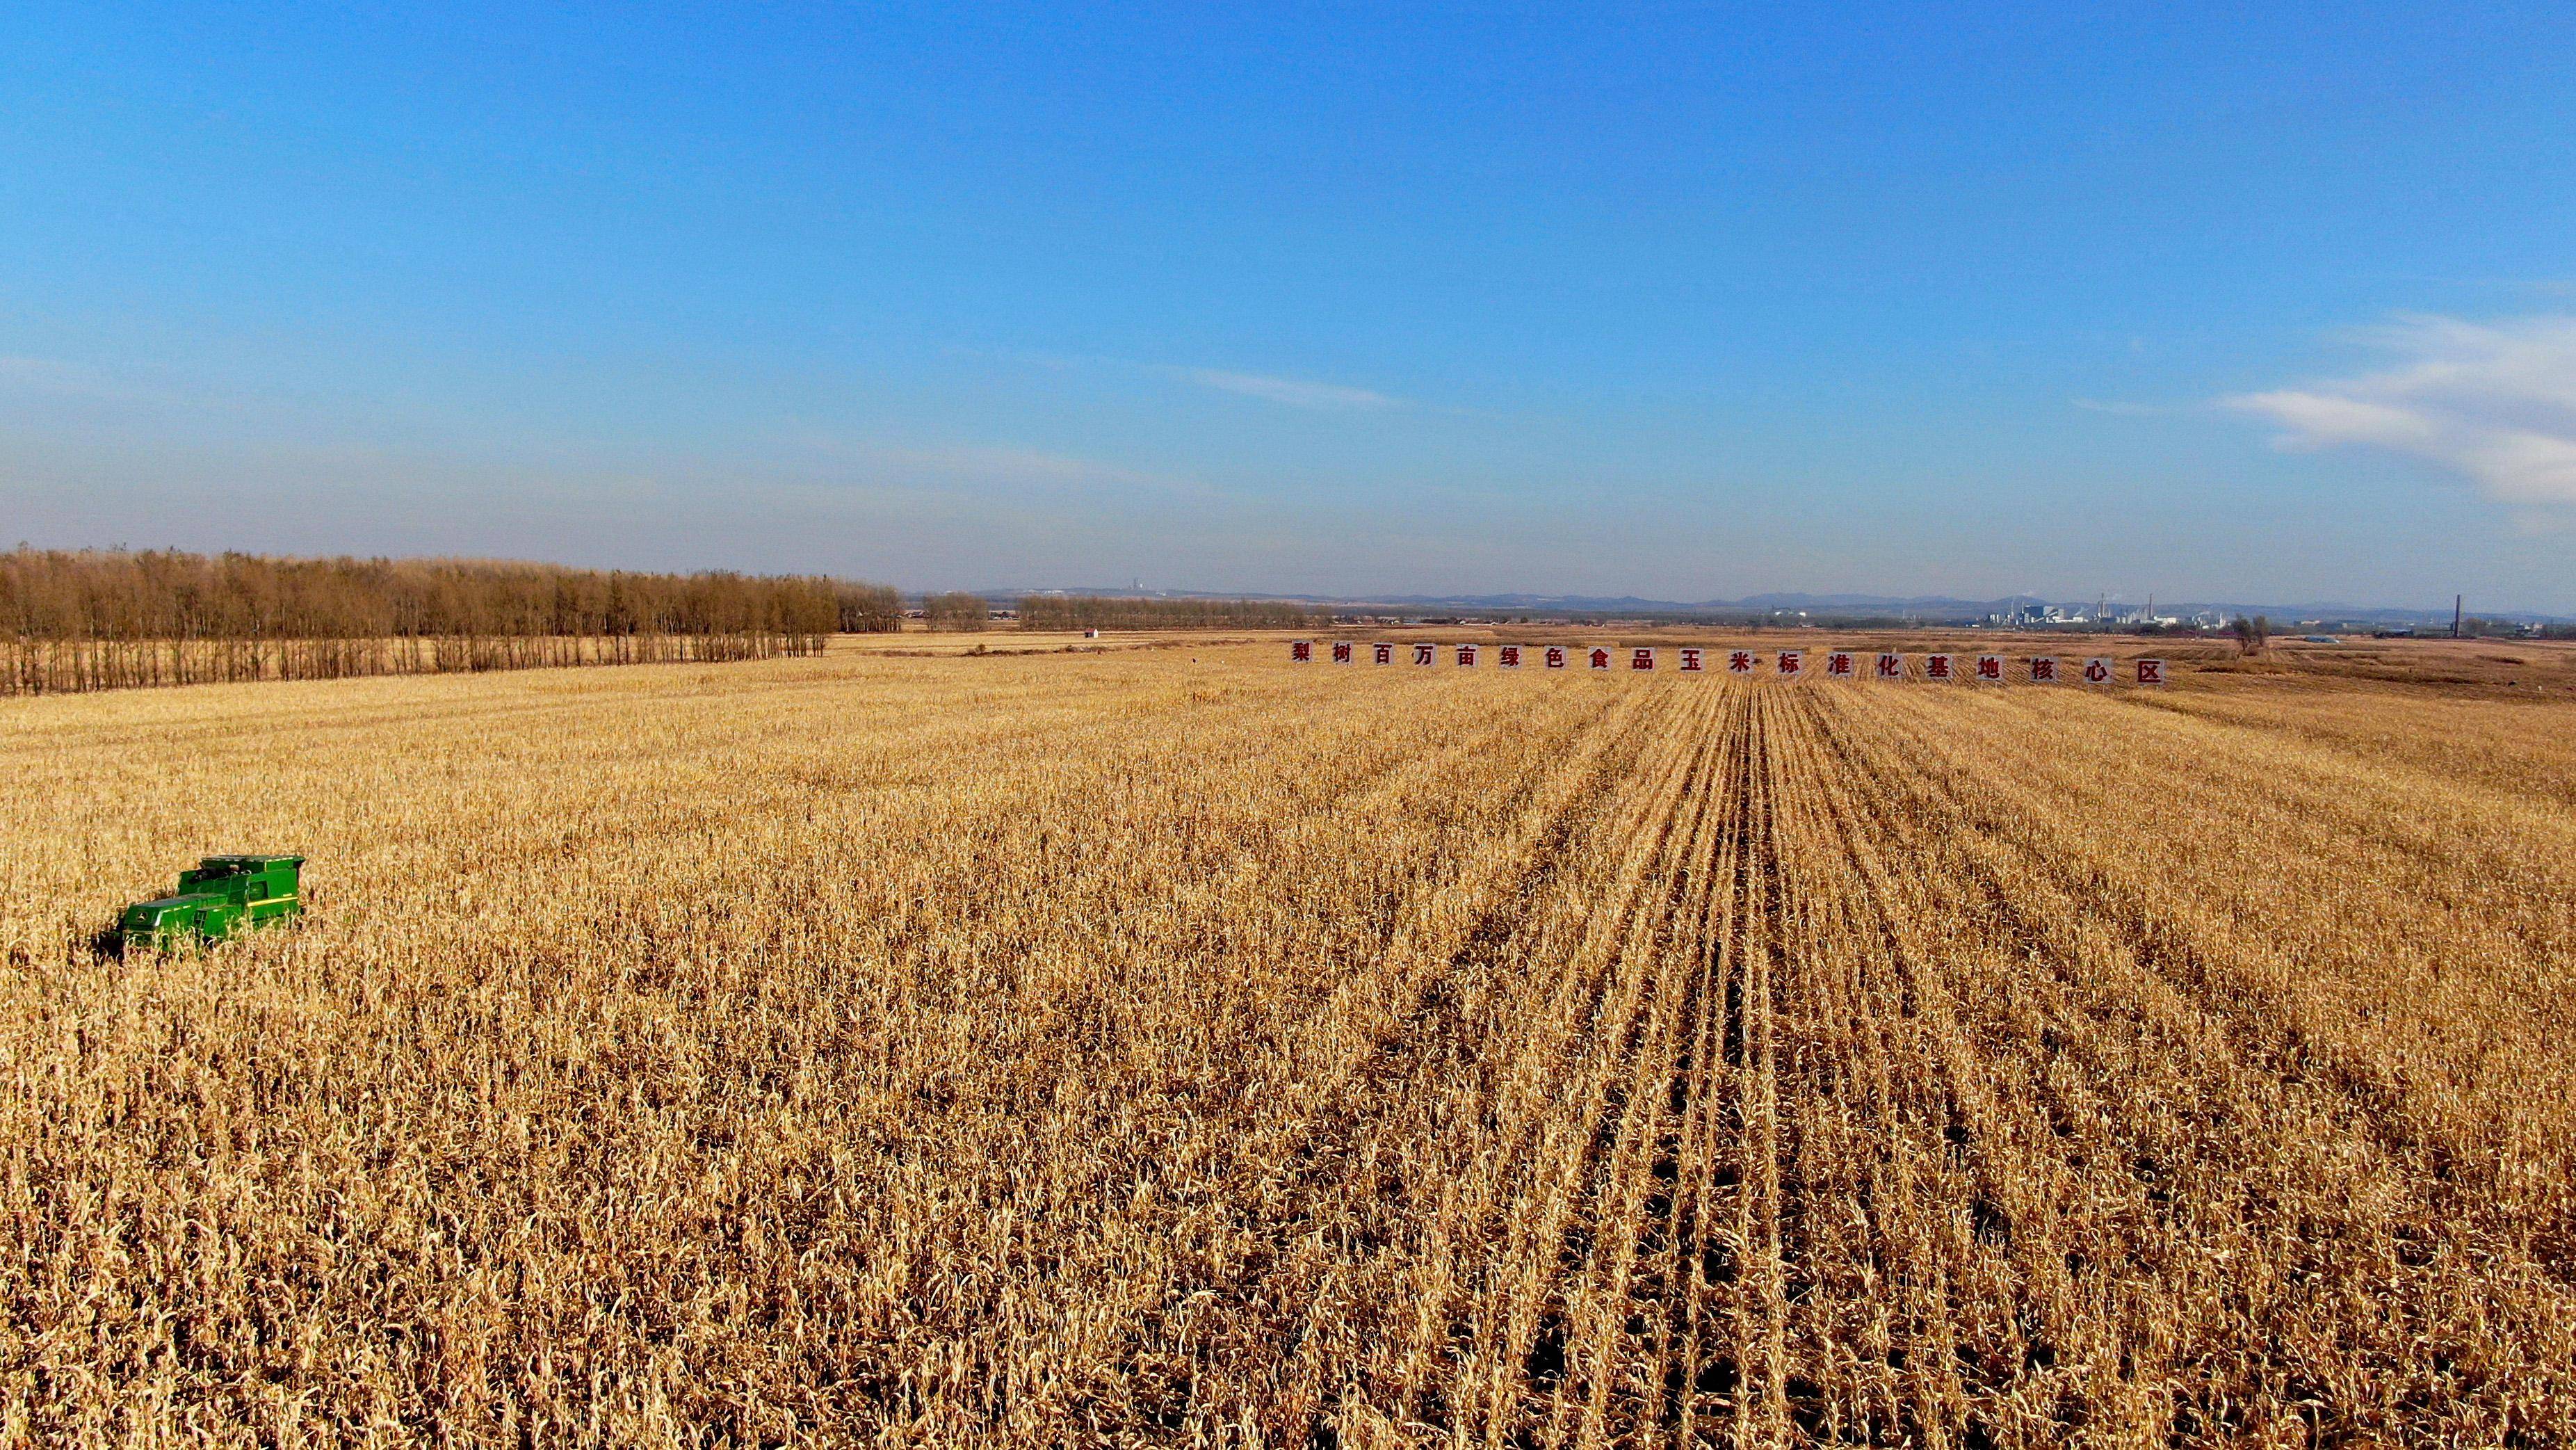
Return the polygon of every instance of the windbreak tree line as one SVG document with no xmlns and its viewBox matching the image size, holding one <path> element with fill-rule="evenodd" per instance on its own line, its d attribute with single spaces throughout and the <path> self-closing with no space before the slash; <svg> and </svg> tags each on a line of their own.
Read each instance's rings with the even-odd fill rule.
<svg viewBox="0 0 2576 1450">
<path fill-rule="evenodd" d="M 685 575 L 584 570 L 550 565 L 466 560 L 294 559 L 231 553 L 213 556 L 171 551 L 41 551 L 23 547 L 0 556 L 0 695 L 253 679 L 317 678 L 575 664 L 737 660 L 817 653 L 831 632 L 897 629 L 901 608 L 894 590 L 819 577 L 768 577 L 717 571 Z"/>
<path fill-rule="evenodd" d="M 1253 600 L 1120 598 L 1105 597 L 1030 596 L 1018 601 L 1018 624 L 1022 630 L 1055 631 L 1089 628 L 1148 629 L 1231 628 L 1315 628 L 1330 623 L 1330 610 L 1289 602 Z"/>
<path fill-rule="evenodd" d="M 905 611 L 900 592 L 891 586 L 832 580 L 838 611 L 838 630 L 843 633 L 877 633 L 898 632 L 902 628 Z"/>
<path fill-rule="evenodd" d="M 967 592 L 952 592 L 925 596 L 923 603 L 925 624 L 932 630 L 973 632 L 987 629 L 991 622 L 991 611 L 987 601 L 981 596 Z"/>
</svg>

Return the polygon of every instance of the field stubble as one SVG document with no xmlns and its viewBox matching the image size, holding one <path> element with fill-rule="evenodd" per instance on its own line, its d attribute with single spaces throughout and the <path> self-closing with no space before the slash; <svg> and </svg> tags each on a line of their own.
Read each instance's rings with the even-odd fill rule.
<svg viewBox="0 0 2576 1450">
<path fill-rule="evenodd" d="M 2576 1011 L 2576 837 L 2562 707 L 2230 678 L 2156 694 L 1317 670 L 1214 644 L 1202 651 L 955 660 L 873 658 L 169 691 L 7 704 L 1 839 L 17 880 L 0 919 L 0 1440 L 1202 1442 L 1260 1444 L 2562 1442 L 2576 1425 Z M 197 956 L 102 959 L 85 936 L 196 851 L 309 852 L 315 926 Z"/>
</svg>

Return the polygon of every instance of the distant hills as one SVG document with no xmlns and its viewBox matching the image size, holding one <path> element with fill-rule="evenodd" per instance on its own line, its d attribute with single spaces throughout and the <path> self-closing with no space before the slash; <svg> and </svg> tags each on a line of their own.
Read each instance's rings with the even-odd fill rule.
<svg viewBox="0 0 2576 1450">
<path fill-rule="evenodd" d="M 1770 592 L 1729 599 L 1682 601 L 1638 597 L 1531 594 L 1335 596 L 1269 594 L 1239 591 L 1062 588 L 974 590 L 995 602 L 1045 594 L 1104 597 L 1257 599 L 1314 604 L 1352 612 L 1400 614 L 1518 614 L 1586 616 L 1696 616 L 1750 618 L 1800 614 L 1844 620 L 1885 620 L 1930 624 L 1973 624 L 2032 605 L 2094 614 L 2097 600 L 2062 600 L 2027 594 L 1980 600 L 1943 596 L 1896 596 L 1860 593 Z M 2278 627 L 2316 620 L 2322 624 L 2379 627 L 2450 623 L 2450 611 L 2355 605 L 2341 602 L 2271 603 L 2157 601 L 2155 614 L 2189 619 L 2196 614 L 2267 615 Z M 2471 609 L 2477 617 L 2525 623 L 2558 623 L 2566 617 L 2525 612 Z M 2110 600 L 2107 607 L 2115 617 L 2140 608 L 2137 601 Z"/>
</svg>

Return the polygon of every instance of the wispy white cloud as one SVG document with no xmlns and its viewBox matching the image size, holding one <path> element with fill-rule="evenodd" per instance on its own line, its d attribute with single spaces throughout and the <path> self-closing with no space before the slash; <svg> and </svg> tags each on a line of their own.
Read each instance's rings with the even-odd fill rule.
<svg viewBox="0 0 2576 1450">
<path fill-rule="evenodd" d="M 110 399 L 134 396 L 136 389 L 116 383 L 94 368 L 58 360 L 26 356 L 0 356 L 0 390 L 55 396 Z"/>
<path fill-rule="evenodd" d="M 1248 396 L 1297 408 L 1332 411 L 1380 411 L 1409 406 L 1404 399 L 1368 389 L 1280 377 L 1201 368 L 1171 370 L 1174 374 L 1203 387 Z"/>
<path fill-rule="evenodd" d="M 1385 411 L 1414 408 L 1413 400 L 1362 387 L 1224 369 L 1146 362 L 1101 355 L 1055 353 L 1017 348 L 995 348 L 954 345 L 942 349 L 950 355 L 1035 367 L 1058 372 L 1084 368 L 1100 368 L 1140 373 L 1298 408 L 1319 411 Z"/>
<path fill-rule="evenodd" d="M 28 355 L 0 355 L 0 406 L 13 401 L 78 404 L 86 408 L 142 416 L 191 419 L 200 427 L 214 420 L 238 421 L 258 414 L 281 416 L 295 406 L 291 396 L 245 391 L 153 367 L 120 367 L 113 370 L 86 363 Z"/>
<path fill-rule="evenodd" d="M 847 439 L 825 433 L 804 433 L 793 440 L 807 451 L 863 467 L 880 482 L 906 479 L 1029 492 L 1124 492 L 1165 494 L 1205 494 L 1215 491 L 1197 480 L 1165 475 L 1067 454 L 1009 445 L 970 444 L 909 445 Z"/>
<path fill-rule="evenodd" d="M 882 462 L 966 481 L 1072 485 L 1117 484 L 1158 484 L 1164 481 L 1149 474 L 1080 457 L 1020 447 L 984 445 L 945 445 L 934 447 L 878 447 L 867 450 Z"/>
<path fill-rule="evenodd" d="M 2362 445 L 2420 458 L 2470 478 L 2490 498 L 2525 509 L 2576 508 L 2576 317 L 2541 316 L 2483 325 L 2439 317 L 2409 317 L 2362 335 L 2395 357 L 2395 366 L 2361 376 L 2224 399 L 2228 407 L 2270 418 L 2284 427 L 2277 444 L 2290 450 Z"/>
</svg>

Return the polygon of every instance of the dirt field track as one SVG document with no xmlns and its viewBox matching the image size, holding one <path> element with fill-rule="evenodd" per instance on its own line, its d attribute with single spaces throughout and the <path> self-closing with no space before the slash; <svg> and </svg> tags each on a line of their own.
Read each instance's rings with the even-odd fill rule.
<svg viewBox="0 0 2576 1450">
<path fill-rule="evenodd" d="M 2306 667 L 2192 671 L 2162 693 L 1295 666 L 1271 643 L 967 659 L 841 650 L 817 660 L 180 689 L 0 703 L 0 1446 L 141 1443 L 1611 1445 L 2559 1444 L 2576 1437 L 2576 734 L 2566 652 L 2525 646 L 2469 671 Z M 108 959 L 87 938 L 202 852 L 303 850 L 313 925 L 200 955 Z"/>
</svg>

